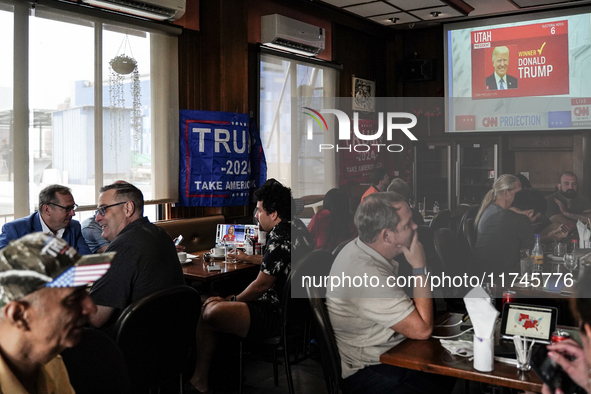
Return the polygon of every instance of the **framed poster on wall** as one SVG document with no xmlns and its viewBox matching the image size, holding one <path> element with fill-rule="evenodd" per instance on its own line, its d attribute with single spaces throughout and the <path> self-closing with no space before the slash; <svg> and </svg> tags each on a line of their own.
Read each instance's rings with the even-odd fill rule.
<svg viewBox="0 0 591 394">
<path fill-rule="evenodd" d="M 352 111 L 368 112 L 375 112 L 375 81 L 365 80 L 366 79 L 357 78 L 353 76 L 352 79 L 353 93 L 352 91 L 353 98 Z"/>
</svg>

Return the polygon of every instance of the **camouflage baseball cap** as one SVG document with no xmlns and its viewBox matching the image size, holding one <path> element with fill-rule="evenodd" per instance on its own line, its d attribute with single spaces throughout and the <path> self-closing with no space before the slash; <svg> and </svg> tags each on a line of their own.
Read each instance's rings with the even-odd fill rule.
<svg viewBox="0 0 591 394">
<path fill-rule="evenodd" d="M 62 239 L 38 232 L 29 234 L 11 242 L 0 251 L 0 307 L 13 300 L 21 298 L 44 287 L 71 287 L 84 286 L 97 280 L 106 273 L 115 254 L 114 252 L 82 256 Z"/>
</svg>

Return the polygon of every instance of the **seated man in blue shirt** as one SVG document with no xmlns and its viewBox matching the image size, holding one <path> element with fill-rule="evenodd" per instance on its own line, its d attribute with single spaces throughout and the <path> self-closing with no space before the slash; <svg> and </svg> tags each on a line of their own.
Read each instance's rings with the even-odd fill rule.
<svg viewBox="0 0 591 394">
<path fill-rule="evenodd" d="M 74 248 L 82 255 L 92 254 L 82 235 L 80 223 L 72 218 L 75 214 L 76 205 L 73 197 L 70 188 L 60 185 L 50 185 L 43 189 L 39 195 L 39 206 L 38 211 L 26 217 L 22 218 L 6 223 L 2 228 L 2 232 L 0 235 L 0 248 L 4 248 L 12 240 L 17 239 L 27 234 L 35 232 L 40 232 L 60 238 L 64 239 L 68 244 Z"/>
</svg>

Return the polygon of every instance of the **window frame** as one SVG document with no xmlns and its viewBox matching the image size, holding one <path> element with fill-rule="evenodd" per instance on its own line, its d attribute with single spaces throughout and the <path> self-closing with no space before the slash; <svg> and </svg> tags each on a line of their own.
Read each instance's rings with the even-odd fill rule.
<svg viewBox="0 0 591 394">
<path fill-rule="evenodd" d="M 30 1 L 0 0 L 1 9 L 12 8 L 14 24 L 14 64 L 27 65 L 26 67 L 15 67 L 13 77 L 13 139 L 12 143 L 14 176 L 13 181 L 14 194 L 13 207 L 14 218 L 28 216 L 31 212 L 29 166 L 29 139 L 30 133 L 29 108 L 29 18 L 37 13 L 44 17 L 48 14 L 58 15 L 58 19 L 81 19 L 94 25 L 94 144 L 95 200 L 98 199 L 99 190 L 103 185 L 103 94 L 102 45 L 103 25 L 116 25 L 123 29 L 128 28 L 137 29 L 164 36 L 172 36 L 177 44 L 176 38 L 183 29 L 166 24 L 104 11 L 90 6 L 78 3 L 67 4 L 53 0 Z M 178 159 L 178 137 L 178 113 L 179 105 L 178 82 L 178 45 L 173 45 L 168 55 L 177 60 L 173 65 L 167 68 L 164 78 L 169 82 L 164 92 L 157 97 L 152 93 L 152 109 L 154 113 L 151 126 L 152 142 L 166 146 L 161 151 L 152 151 L 152 171 L 151 188 L 156 198 L 144 201 L 146 205 L 168 203 L 178 201 Z M 86 205 L 79 206 L 78 211 L 93 211 L 96 205 Z M 151 50 L 150 58 L 164 57 L 161 53 L 157 55 Z M 163 116 L 164 120 L 156 119 L 156 115 Z M 163 84 L 160 80 L 157 87 L 161 88 Z M 156 207 L 156 213 L 164 210 Z"/>
</svg>

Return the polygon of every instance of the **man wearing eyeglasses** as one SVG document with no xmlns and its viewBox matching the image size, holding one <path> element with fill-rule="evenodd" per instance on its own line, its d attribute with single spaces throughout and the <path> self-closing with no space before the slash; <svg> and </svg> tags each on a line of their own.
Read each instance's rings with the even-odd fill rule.
<svg viewBox="0 0 591 394">
<path fill-rule="evenodd" d="M 33 232 L 38 232 L 64 239 L 67 243 L 75 249 L 82 255 L 92 254 L 82 235 L 80 222 L 72 219 L 75 214 L 77 206 L 72 195 L 70 188 L 60 185 L 50 185 L 43 189 L 39 194 L 39 207 L 38 211 L 29 216 L 6 223 L 2 228 L 2 232 L 0 235 L 0 248 L 7 246 L 10 241 L 16 239 Z"/>
<path fill-rule="evenodd" d="M 142 191 L 127 182 L 104 186 L 100 191 L 95 220 L 102 228 L 102 237 L 110 242 L 106 252 L 117 252 L 111 264 L 112 274 L 104 276 L 93 284 L 90 295 L 97 306 L 97 311 L 90 316 L 90 322 L 96 327 L 100 327 L 108 331 L 124 309 L 133 302 L 155 292 L 184 283 L 182 271 L 173 240 L 163 229 L 151 223 L 143 214 L 144 201 Z"/>
</svg>

